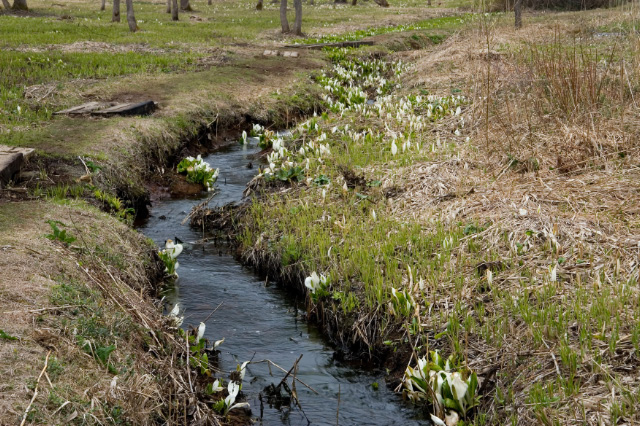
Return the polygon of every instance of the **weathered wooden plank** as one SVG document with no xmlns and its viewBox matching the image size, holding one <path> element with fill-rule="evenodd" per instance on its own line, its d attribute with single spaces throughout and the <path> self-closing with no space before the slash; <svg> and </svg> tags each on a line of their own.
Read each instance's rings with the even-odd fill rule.
<svg viewBox="0 0 640 426">
<path fill-rule="evenodd" d="M 3 145 L 0 145 L 0 187 L 9 182 L 20 169 L 25 162 L 27 160 L 33 155 L 34 150 L 30 148 L 11 147 Z"/>
<path fill-rule="evenodd" d="M 104 108 L 110 104 L 106 103 L 96 102 L 90 102 L 77 106 L 73 107 L 63 110 L 55 112 L 54 114 L 65 114 L 69 115 L 80 114 L 86 114 L 90 113 L 95 110 Z"/>
<path fill-rule="evenodd" d="M 95 111 L 92 112 L 93 115 L 141 115 L 148 114 L 154 111 L 156 107 L 156 103 L 151 100 L 141 102 L 133 103 L 124 103 L 115 105 L 108 108 Z"/>
<path fill-rule="evenodd" d="M 342 41 L 344 42 L 321 43 L 317 44 L 297 45 L 285 45 L 286 48 L 315 49 L 321 49 L 325 47 L 355 47 L 375 45 L 375 41 Z"/>
</svg>

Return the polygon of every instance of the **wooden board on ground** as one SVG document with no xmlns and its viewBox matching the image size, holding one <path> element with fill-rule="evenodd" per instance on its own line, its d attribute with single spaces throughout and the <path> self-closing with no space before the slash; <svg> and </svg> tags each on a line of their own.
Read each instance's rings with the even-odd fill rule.
<svg viewBox="0 0 640 426">
<path fill-rule="evenodd" d="M 351 47 L 370 46 L 376 43 L 373 41 L 342 41 L 344 42 L 320 43 L 316 44 L 296 45 L 285 45 L 286 48 L 315 49 L 321 49 L 325 47 Z"/>
<path fill-rule="evenodd" d="M 145 100 L 147 101 L 122 103 L 110 102 L 91 102 L 60 111 L 59 111 L 54 114 L 77 115 L 99 115 L 103 116 L 118 115 L 144 115 L 153 112 L 157 106 L 155 102 L 151 100 Z"/>
<path fill-rule="evenodd" d="M 63 114 L 70 115 L 83 114 L 87 114 L 97 109 L 104 108 L 106 104 L 98 102 L 91 102 L 60 111 L 53 113 L 56 114 Z"/>
<path fill-rule="evenodd" d="M 11 146 L 0 145 L 0 187 L 9 182 L 22 166 L 33 154 L 34 150 L 30 148 L 10 147 Z"/>
<path fill-rule="evenodd" d="M 294 51 L 285 51 L 281 52 L 277 50 L 265 50 L 263 54 L 263 56 L 275 56 L 292 57 L 297 58 L 299 55 L 299 53 Z"/>
</svg>

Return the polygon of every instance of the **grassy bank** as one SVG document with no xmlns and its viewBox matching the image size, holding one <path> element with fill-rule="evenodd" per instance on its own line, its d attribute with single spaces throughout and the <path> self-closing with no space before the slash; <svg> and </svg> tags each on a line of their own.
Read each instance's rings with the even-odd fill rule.
<svg viewBox="0 0 640 426">
<path fill-rule="evenodd" d="M 19 424 L 24 417 L 28 424 L 145 424 L 172 420 L 186 410 L 183 400 L 193 394 L 183 384 L 189 382 L 183 360 L 184 344 L 175 337 L 175 328 L 162 314 L 162 307 L 156 305 L 157 288 L 164 267 L 155 255 L 155 249 L 143 237 L 115 219 L 82 202 L 59 200 L 23 202 L 0 202 L 1 297 L 0 308 L 0 370 L 3 380 L 0 390 L 0 424 Z M 215 415 L 203 405 L 203 415 L 215 422 Z"/>
<path fill-rule="evenodd" d="M 514 32 L 504 17 L 487 15 L 441 45 L 388 58 L 411 64 L 408 69 L 352 51 L 333 51 L 334 70 L 318 81 L 331 112 L 303 123 L 289 140 L 276 140 L 266 168 L 251 186 L 258 198 L 245 211 L 237 226 L 244 259 L 308 295 L 310 316 L 321 322 L 338 343 L 386 362 L 387 367 L 398 372 L 399 391 L 415 400 L 434 403 L 434 413 L 444 415 L 419 378 L 436 371 L 434 350 L 451 359 L 447 374 L 469 380 L 475 371 L 481 385 L 459 411 L 475 424 L 576 424 L 633 422 L 638 420 L 637 352 L 640 343 L 636 259 L 637 227 L 637 109 L 636 36 L 601 36 L 604 28 L 623 28 L 631 17 L 626 10 L 551 14 L 529 20 L 527 32 Z"/>
</svg>

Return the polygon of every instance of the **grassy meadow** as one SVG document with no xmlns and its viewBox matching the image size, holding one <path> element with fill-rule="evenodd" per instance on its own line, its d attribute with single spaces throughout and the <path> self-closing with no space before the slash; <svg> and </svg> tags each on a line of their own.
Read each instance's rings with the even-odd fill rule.
<svg viewBox="0 0 640 426">
<path fill-rule="evenodd" d="M 268 128 L 255 130 L 263 139 L 267 160 L 249 186 L 253 199 L 234 224 L 243 259 L 307 294 L 309 317 L 318 320 L 337 344 L 382 362 L 399 392 L 450 424 L 576 425 L 634 424 L 640 421 L 640 291 L 638 285 L 640 161 L 637 95 L 640 87 L 636 4 L 579 12 L 526 11 L 523 30 L 513 30 L 513 13 L 474 13 L 472 3 L 395 1 L 386 10 L 369 1 L 354 6 L 324 1 L 304 5 L 303 38 L 286 37 L 279 33 L 278 6 L 267 2 L 262 12 L 250 1 L 225 1 L 198 2 L 173 23 L 162 1 L 134 3 L 140 31 L 131 34 L 124 23 L 110 23 L 110 11 L 99 12 L 99 4 L 81 1 L 60 3 L 31 2 L 29 15 L 0 12 L 0 143 L 36 147 L 40 158 L 86 157 L 103 168 L 92 177 L 111 201 L 146 192 L 140 182 L 158 175 L 199 132 L 215 123 L 249 131 L 252 124 L 236 117 L 248 117 Z M 151 96 L 161 106 L 152 116 L 85 120 L 51 115 L 55 110 L 91 100 L 120 100 Z M 313 43 L 374 37 L 378 46 L 303 52 L 298 60 L 264 57 L 261 51 L 289 43 Z M 29 186 L 29 195 L 61 208 L 69 198 L 95 198 L 83 182 L 54 182 L 54 187 Z M 0 199 L 0 224 L 20 230 L 5 194 Z M 56 303 L 71 304 L 78 290 L 52 284 Z M 294 126 L 292 136 L 281 139 L 268 132 L 292 121 L 305 114 Z M 51 181 L 44 162 L 39 182 Z M 126 221 L 127 209 L 109 209 Z M 48 288 L 41 288 L 39 300 L 48 300 Z M 9 246 L 18 243 L 1 233 Z M 44 419 L 49 405 L 40 404 Z"/>
</svg>

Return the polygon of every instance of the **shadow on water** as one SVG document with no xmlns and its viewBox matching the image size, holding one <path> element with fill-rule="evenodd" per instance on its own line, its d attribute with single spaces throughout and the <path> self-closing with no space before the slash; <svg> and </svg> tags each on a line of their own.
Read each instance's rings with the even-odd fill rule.
<svg viewBox="0 0 640 426">
<path fill-rule="evenodd" d="M 272 367 L 273 377 L 265 363 L 248 365 L 242 389 L 251 405 L 256 424 L 278 425 L 335 425 L 339 399 L 339 425 L 416 425 L 429 423 L 385 386 L 383 373 L 358 369 L 335 360 L 332 349 L 322 337 L 317 327 L 302 321 L 304 302 L 296 299 L 274 284 L 269 284 L 212 243 L 196 244 L 202 235 L 181 222 L 198 202 L 207 197 L 203 194 L 199 199 L 170 199 L 154 203 L 150 216 L 139 225 L 139 230 L 152 239 L 160 246 L 168 238 L 178 237 L 185 242 L 185 249 L 179 259 L 180 266 L 174 292 L 169 297 L 173 303 L 178 302 L 185 313 L 185 325 L 196 325 L 203 320 L 221 303 L 220 307 L 207 322 L 206 336 L 211 342 L 225 337 L 225 341 L 219 348 L 219 368 L 227 373 L 236 370 L 236 365 L 253 358 L 254 361 L 268 359 L 288 370 L 302 353 L 297 377 L 315 390 L 318 395 L 298 383 L 297 390 L 302 409 L 285 407 L 269 407 L 265 395 L 263 417 L 259 419 L 261 403 L 258 395 L 272 383 L 277 385 L 285 374 Z M 249 146 L 234 145 L 204 158 L 213 168 L 219 168 L 218 191 L 209 205 L 221 205 L 240 200 L 246 184 L 257 172 L 247 167 L 251 161 L 250 156 L 258 151 L 253 140 Z"/>
</svg>

